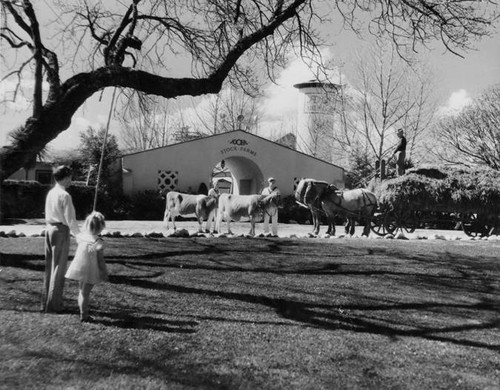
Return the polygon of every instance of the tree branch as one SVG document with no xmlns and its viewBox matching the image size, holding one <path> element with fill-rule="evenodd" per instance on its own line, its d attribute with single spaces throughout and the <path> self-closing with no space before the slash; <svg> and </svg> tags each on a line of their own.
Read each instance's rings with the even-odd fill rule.
<svg viewBox="0 0 500 390">
<path fill-rule="evenodd" d="M 41 38 L 39 28 L 39 24 L 30 1 L 24 0 L 24 10 L 30 22 L 31 26 L 30 30 L 32 39 L 34 44 L 33 52 L 34 52 L 35 67 L 33 101 L 33 117 L 38 118 L 40 117 L 43 104 L 42 99 L 42 85 L 43 79 L 42 75 L 43 61 L 43 46 L 41 42 Z"/>
<path fill-rule="evenodd" d="M 133 2 L 123 17 L 120 24 L 114 33 L 104 51 L 105 63 L 107 65 L 121 65 L 123 62 L 126 49 L 130 47 L 140 51 L 141 45 L 141 41 L 137 38 L 133 36 L 134 28 L 135 30 L 138 14 L 137 9 L 137 5 L 141 0 L 133 0 Z M 124 38 L 119 38 L 128 25 L 129 27 L 128 31 Z"/>
</svg>

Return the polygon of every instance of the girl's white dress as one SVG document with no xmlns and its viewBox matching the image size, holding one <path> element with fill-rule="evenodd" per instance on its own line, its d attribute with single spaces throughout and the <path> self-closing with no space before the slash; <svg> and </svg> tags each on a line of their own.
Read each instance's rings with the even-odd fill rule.
<svg viewBox="0 0 500 390">
<path fill-rule="evenodd" d="M 91 284 L 96 284 L 108 281 L 108 275 L 103 255 L 103 240 L 96 236 L 86 233 L 81 233 L 76 236 L 76 238 L 78 245 L 74 258 L 69 267 L 65 276 L 66 278 L 80 281 Z"/>
</svg>

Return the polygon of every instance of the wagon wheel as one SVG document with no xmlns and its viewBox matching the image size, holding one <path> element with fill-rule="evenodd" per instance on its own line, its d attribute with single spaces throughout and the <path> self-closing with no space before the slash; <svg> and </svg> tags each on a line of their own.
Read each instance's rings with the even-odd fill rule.
<svg viewBox="0 0 500 390">
<path fill-rule="evenodd" d="M 403 212 L 402 220 L 403 222 L 403 226 L 404 230 L 408 233 L 413 233 L 418 226 L 419 224 L 420 214 L 417 212 L 413 210 L 408 210 Z"/>
<path fill-rule="evenodd" d="M 383 223 L 384 227 L 388 234 L 394 234 L 395 231 L 399 228 L 398 219 L 397 213 L 393 210 L 392 210 L 385 213 Z"/>
<path fill-rule="evenodd" d="M 406 209 L 394 210 L 386 213 L 384 220 L 384 225 L 386 230 L 391 234 L 399 230 L 404 231 L 408 233 L 413 233 L 418 225 L 418 219 L 415 211 L 404 208 Z"/>
<path fill-rule="evenodd" d="M 384 224 L 384 220 L 385 214 L 381 212 L 376 212 L 373 216 L 370 222 L 370 227 L 372 231 L 376 234 L 380 236 L 384 236 L 388 234 L 389 233 L 386 229 Z"/>
<path fill-rule="evenodd" d="M 490 224 L 487 217 L 483 214 L 471 213 L 462 213 L 460 217 L 461 217 L 461 222 L 464 233 L 471 237 L 484 236 L 488 236 L 493 229 L 495 225 Z"/>
</svg>

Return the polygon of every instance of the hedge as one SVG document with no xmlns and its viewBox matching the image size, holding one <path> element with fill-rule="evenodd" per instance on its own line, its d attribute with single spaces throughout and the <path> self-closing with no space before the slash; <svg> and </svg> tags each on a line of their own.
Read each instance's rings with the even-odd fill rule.
<svg viewBox="0 0 500 390">
<path fill-rule="evenodd" d="M 37 181 L 25 181 L 5 180 L 1 186 L 1 192 L 0 205 L 3 218 L 18 219 L 23 219 L 44 218 L 45 199 L 48 192 L 53 186 L 41 184 Z M 82 220 L 91 212 L 93 208 L 95 189 L 94 187 L 82 185 L 72 185 L 67 189 L 72 197 L 75 208 L 77 219 Z M 125 200 L 121 197 L 110 199 L 105 190 L 100 190 L 98 196 L 97 209 L 102 212 L 109 219 L 123 216 L 124 212 L 122 205 Z"/>
<path fill-rule="evenodd" d="M 142 191 L 130 197 L 119 195 L 110 195 L 104 188 L 99 191 L 96 209 L 104 214 L 107 220 L 162 220 L 165 209 L 165 200 L 157 191 L 151 190 Z M 0 205 L 4 219 L 39 219 L 44 218 L 44 208 L 46 195 L 52 186 L 40 184 L 36 181 L 23 181 L 7 180 L 2 183 Z M 74 182 L 68 189 L 72 197 L 76 212 L 77 219 L 82 220 L 92 211 L 93 207 L 95 188 L 91 186 L 85 186 Z M 298 205 L 293 196 L 288 196 L 283 199 L 283 204 L 279 211 L 279 222 L 284 223 L 296 222 L 301 223 L 310 223 L 311 215 L 309 210 Z"/>
</svg>

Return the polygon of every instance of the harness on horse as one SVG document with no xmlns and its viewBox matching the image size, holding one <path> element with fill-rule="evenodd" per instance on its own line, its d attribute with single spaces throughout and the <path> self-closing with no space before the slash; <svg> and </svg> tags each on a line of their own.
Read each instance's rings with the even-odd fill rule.
<svg viewBox="0 0 500 390">
<path fill-rule="evenodd" d="M 332 200 L 333 204 L 344 212 L 346 216 L 354 217 L 358 217 L 359 218 L 362 214 L 361 212 L 372 206 L 377 206 L 377 204 L 372 202 L 364 189 L 361 189 L 361 193 L 363 198 L 363 205 L 361 209 L 356 212 L 350 210 L 342 206 L 342 200 L 344 195 L 344 191 L 336 191 L 337 195 L 339 196 L 340 202 L 338 203 Z"/>
<path fill-rule="evenodd" d="M 323 209 L 320 208 L 313 205 L 311 205 L 309 206 L 297 200 L 296 201 L 296 202 L 298 205 L 307 209 L 310 209 L 321 213 L 326 214 Z M 319 197 L 317 197 L 313 200 L 315 200 L 315 204 L 319 199 Z"/>
</svg>

